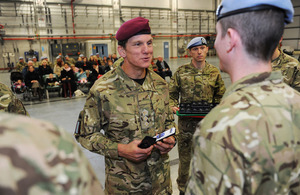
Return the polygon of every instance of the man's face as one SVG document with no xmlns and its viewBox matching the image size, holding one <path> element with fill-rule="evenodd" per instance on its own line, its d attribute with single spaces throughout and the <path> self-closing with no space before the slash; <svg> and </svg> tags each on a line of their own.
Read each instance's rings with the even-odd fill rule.
<svg viewBox="0 0 300 195">
<path fill-rule="evenodd" d="M 35 58 L 33 58 L 33 61 L 36 62 L 38 60 Z"/>
<path fill-rule="evenodd" d="M 192 47 L 189 51 L 189 53 L 194 61 L 198 62 L 202 62 L 205 61 L 208 51 L 208 47 L 205 45 L 199 45 L 201 46 Z"/>
<path fill-rule="evenodd" d="M 225 53 L 224 42 L 224 38 L 226 37 L 222 37 L 222 31 L 221 24 L 218 22 L 216 26 L 216 33 L 217 31 L 216 39 L 214 45 L 215 48 L 219 58 L 220 62 L 220 70 L 221 70 L 225 72 L 224 59 L 225 55 L 226 51 Z"/>
<path fill-rule="evenodd" d="M 31 61 L 29 61 L 28 64 L 28 66 L 33 66 L 33 62 Z"/>
<path fill-rule="evenodd" d="M 129 64 L 130 66 L 144 68 L 148 68 L 151 62 L 153 54 L 153 39 L 151 35 L 145 34 L 141 34 L 143 35 L 137 35 L 130 38 L 126 44 L 126 48 L 123 48 L 121 53 L 120 54 Z"/>
</svg>

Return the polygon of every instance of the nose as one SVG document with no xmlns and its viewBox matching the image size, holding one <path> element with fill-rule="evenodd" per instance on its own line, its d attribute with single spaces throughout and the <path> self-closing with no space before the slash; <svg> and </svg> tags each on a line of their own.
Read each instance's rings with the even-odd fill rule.
<svg viewBox="0 0 300 195">
<path fill-rule="evenodd" d="M 144 44 L 143 45 L 142 52 L 145 53 L 149 53 L 153 50 L 152 45 L 150 45 L 146 43 Z"/>
</svg>

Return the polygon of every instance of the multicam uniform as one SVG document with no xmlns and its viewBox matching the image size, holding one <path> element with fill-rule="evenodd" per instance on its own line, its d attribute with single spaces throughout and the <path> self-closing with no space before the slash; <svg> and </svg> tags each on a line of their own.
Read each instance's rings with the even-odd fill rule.
<svg viewBox="0 0 300 195">
<path fill-rule="evenodd" d="M 70 65 L 74 64 L 75 66 L 76 60 L 74 59 L 69 57 L 69 60 L 64 59 L 66 60 L 64 61 Z"/>
<path fill-rule="evenodd" d="M 179 106 L 179 96 L 180 98 L 180 103 L 190 103 L 193 101 L 197 101 L 206 100 L 204 101 L 219 103 L 225 91 L 225 86 L 220 74 L 219 70 L 214 66 L 206 62 L 205 66 L 202 70 L 195 68 L 191 61 L 191 63 L 180 66 L 174 74 L 171 80 L 169 85 L 170 97 L 170 106 L 175 107 Z M 178 117 L 178 130 L 179 128 L 178 140 L 179 164 L 178 177 L 177 181 L 179 190 L 183 192 L 185 191 L 185 187 L 188 177 L 189 166 L 191 158 L 192 137 L 195 131 L 196 126 L 201 119 L 197 118 L 183 117 Z"/>
<path fill-rule="evenodd" d="M 27 65 L 27 63 L 25 62 L 18 62 L 16 66 L 16 70 L 20 72 L 22 72 L 22 71 Z"/>
<path fill-rule="evenodd" d="M 42 194 L 103 194 L 103 190 L 92 169 L 88 161 L 78 146 L 74 141 L 71 135 L 65 131 L 47 122 L 29 118 L 28 117 L 13 115 L 5 113 L 0 113 L 0 168 L 1 172 L 0 177 L 0 194 L 30 194 L 28 195 Z"/>
<path fill-rule="evenodd" d="M 191 166 L 191 176 L 187 188 L 186 194 L 300 194 L 300 165 L 299 161 L 300 157 L 300 94 L 282 82 L 280 72 L 251 74 L 231 85 L 227 90 L 220 104 L 212 110 L 198 126 L 193 138 L 194 148 L 193 156 Z"/>
<path fill-rule="evenodd" d="M 8 112 L 12 113 L 25 115 L 29 116 L 29 115 L 25 108 L 23 104 L 5 84 L 0 83 L 0 111 Z"/>
<path fill-rule="evenodd" d="M 169 104 L 169 96 L 167 83 L 152 71 L 148 70 L 144 83 L 140 85 L 127 76 L 120 65 L 108 72 L 95 82 L 89 93 L 82 115 L 83 123 L 81 123 L 81 129 L 77 138 L 81 145 L 91 151 L 105 156 L 105 163 L 106 177 L 105 190 L 106 194 L 172 194 L 172 189 L 170 175 L 169 159 L 168 154 L 161 155 L 159 149 L 154 149 L 148 159 L 139 163 L 135 163 L 130 161 L 125 158 L 118 156 L 118 143 L 127 144 L 134 140 L 138 139 L 142 140 L 146 136 L 153 136 L 175 126 L 174 119 Z"/>
<path fill-rule="evenodd" d="M 281 70 L 283 76 L 284 82 L 296 90 L 300 92 L 300 64 L 298 60 L 284 53 L 280 50 L 279 49 L 280 53 L 279 57 L 278 57 L 272 61 L 272 70 L 274 71 Z"/>
<path fill-rule="evenodd" d="M 33 62 L 33 66 L 36 68 L 39 68 L 40 64 L 37 60 L 36 62 L 32 61 Z"/>
</svg>

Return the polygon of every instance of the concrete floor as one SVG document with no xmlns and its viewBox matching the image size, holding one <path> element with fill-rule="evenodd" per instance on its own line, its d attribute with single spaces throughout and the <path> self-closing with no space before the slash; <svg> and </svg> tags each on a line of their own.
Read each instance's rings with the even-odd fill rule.
<svg viewBox="0 0 300 195">
<path fill-rule="evenodd" d="M 46 120 L 52 122 L 57 125 L 60 126 L 70 133 L 73 134 L 79 112 L 82 110 L 85 102 L 85 97 L 80 97 L 69 99 L 70 98 L 51 97 L 50 100 L 44 100 L 41 102 L 37 100 L 30 102 L 23 101 L 25 106 L 31 117 Z M 103 156 L 89 152 L 87 149 L 81 148 L 89 160 L 93 167 L 95 171 L 98 178 L 104 187 L 105 176 L 104 166 L 104 160 Z M 171 170 L 171 176 L 173 188 L 173 194 L 179 194 L 176 183 L 178 167 L 178 157 L 177 146 L 170 152 Z M 179 66 L 186 63 L 190 63 L 190 58 L 182 58 L 178 59 L 174 59 L 166 60 L 168 63 L 173 73 L 174 73 Z M 10 73 L 2 72 L 0 75 L 0 82 L 1 82 L 11 87 L 9 78 Z M 219 62 L 218 57 L 207 57 L 207 61 L 212 64 L 218 66 Z M 231 84 L 229 76 L 225 73 L 221 73 L 223 79 L 227 88 Z M 169 77 L 167 77 L 167 81 L 170 81 Z M 21 99 L 23 96 L 17 96 Z M 176 124 L 177 122 L 177 116 L 176 118 Z"/>
</svg>

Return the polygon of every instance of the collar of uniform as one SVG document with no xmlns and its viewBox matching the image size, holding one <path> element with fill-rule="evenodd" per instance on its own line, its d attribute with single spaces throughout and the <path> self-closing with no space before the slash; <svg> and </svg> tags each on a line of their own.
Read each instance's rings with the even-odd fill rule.
<svg viewBox="0 0 300 195">
<path fill-rule="evenodd" d="M 203 69 L 197 69 L 193 64 L 191 59 L 190 65 L 195 72 L 199 72 L 200 71 L 203 73 L 207 72 L 207 71 L 209 67 L 209 63 L 206 61 L 205 60 L 205 65 Z"/>
<path fill-rule="evenodd" d="M 272 62 L 272 66 L 274 64 L 277 64 L 275 65 L 279 64 L 280 59 L 282 59 L 284 54 L 282 50 L 280 49 L 279 48 L 280 53 L 278 57 L 276 59 L 272 60 L 271 64 Z"/>
<path fill-rule="evenodd" d="M 122 70 L 121 65 L 116 67 L 116 71 L 120 80 L 123 85 L 123 86 L 125 93 L 128 93 L 139 90 L 139 91 L 143 91 L 151 89 L 153 90 L 154 88 L 151 75 L 149 70 L 148 69 L 147 74 L 144 82 L 143 85 L 140 85 L 133 80 L 129 77 L 128 76 L 128 75 Z"/>
<path fill-rule="evenodd" d="M 254 73 L 246 76 L 246 77 L 243 78 L 230 85 L 226 90 L 225 94 L 224 94 L 222 99 L 223 99 L 228 96 L 234 92 L 251 85 L 261 85 L 263 81 L 279 80 L 277 81 L 280 82 L 282 81 L 282 77 L 281 72 L 277 71 L 274 71 L 272 72 Z"/>
</svg>

